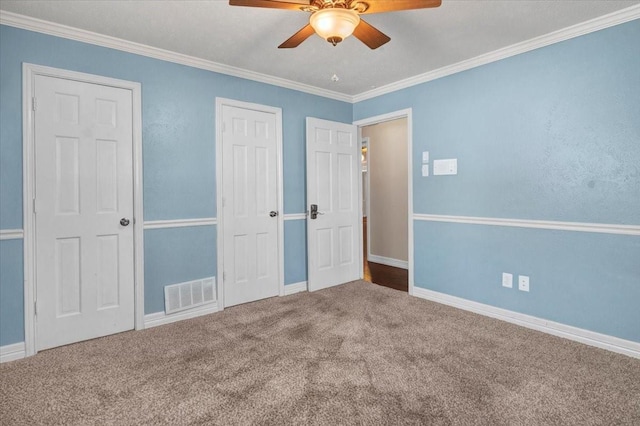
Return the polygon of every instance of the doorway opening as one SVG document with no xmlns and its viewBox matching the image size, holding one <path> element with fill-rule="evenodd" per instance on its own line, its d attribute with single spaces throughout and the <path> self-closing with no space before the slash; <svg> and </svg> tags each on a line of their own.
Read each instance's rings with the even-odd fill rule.
<svg viewBox="0 0 640 426">
<path fill-rule="evenodd" d="M 409 291 L 409 197 L 409 154 L 408 119 L 406 115 L 371 123 L 360 127 L 362 146 L 362 192 L 363 204 L 362 208 L 363 240 L 363 278 L 372 283 L 402 291 Z"/>
</svg>

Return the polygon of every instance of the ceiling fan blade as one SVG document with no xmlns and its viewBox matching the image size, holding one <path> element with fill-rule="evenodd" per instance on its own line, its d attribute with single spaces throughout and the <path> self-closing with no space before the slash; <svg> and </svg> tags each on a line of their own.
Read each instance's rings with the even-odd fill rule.
<svg viewBox="0 0 640 426">
<path fill-rule="evenodd" d="M 301 8 L 310 6 L 310 0 L 283 0 L 279 1 L 263 0 L 229 0 L 229 5 L 234 6 L 258 7 L 265 8 L 284 9 L 301 11 Z"/>
<path fill-rule="evenodd" d="M 375 1 L 359 1 L 359 3 L 366 3 L 368 7 L 362 14 L 370 14 L 406 10 L 440 7 L 441 3 L 441 0 L 377 0 Z"/>
<path fill-rule="evenodd" d="M 361 19 L 360 22 L 353 32 L 353 35 L 365 44 L 371 49 L 375 49 L 381 46 L 390 41 L 390 37 L 389 37 L 374 27 L 369 24 L 365 21 Z"/>
<path fill-rule="evenodd" d="M 277 48 L 295 48 L 309 37 L 315 33 L 313 27 L 309 24 L 308 24 L 300 30 L 279 46 Z"/>
</svg>

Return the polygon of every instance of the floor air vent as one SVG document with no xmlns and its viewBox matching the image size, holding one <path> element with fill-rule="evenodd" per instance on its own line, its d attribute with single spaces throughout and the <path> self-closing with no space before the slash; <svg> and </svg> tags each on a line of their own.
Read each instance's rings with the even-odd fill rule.
<svg viewBox="0 0 640 426">
<path fill-rule="evenodd" d="M 169 314 L 207 304 L 212 303 L 216 301 L 215 282 L 215 277 L 211 277 L 198 280 L 165 286 L 165 313 Z"/>
</svg>

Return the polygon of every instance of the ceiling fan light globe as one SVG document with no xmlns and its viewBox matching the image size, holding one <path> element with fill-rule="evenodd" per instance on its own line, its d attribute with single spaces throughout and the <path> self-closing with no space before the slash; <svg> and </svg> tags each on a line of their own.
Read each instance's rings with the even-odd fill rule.
<svg viewBox="0 0 640 426">
<path fill-rule="evenodd" d="M 333 44 L 334 46 L 341 41 L 352 34 L 355 29 L 360 22 L 360 18 L 357 12 L 347 9 L 328 8 L 322 9 L 312 14 L 310 18 L 310 24 L 318 35 Z"/>
</svg>

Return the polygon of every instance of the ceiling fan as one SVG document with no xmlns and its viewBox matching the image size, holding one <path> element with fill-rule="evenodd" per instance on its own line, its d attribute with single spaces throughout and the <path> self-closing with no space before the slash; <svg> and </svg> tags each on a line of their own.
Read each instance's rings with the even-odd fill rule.
<svg viewBox="0 0 640 426">
<path fill-rule="evenodd" d="M 405 10 L 440 7 L 441 0 L 230 0 L 229 5 L 234 6 L 242 6 L 294 10 L 311 13 L 308 24 L 279 46 L 277 48 L 295 48 L 315 32 L 320 36 L 335 46 L 344 39 L 352 34 L 370 48 L 375 49 L 390 41 L 389 37 L 360 18 L 360 15 Z"/>
</svg>

